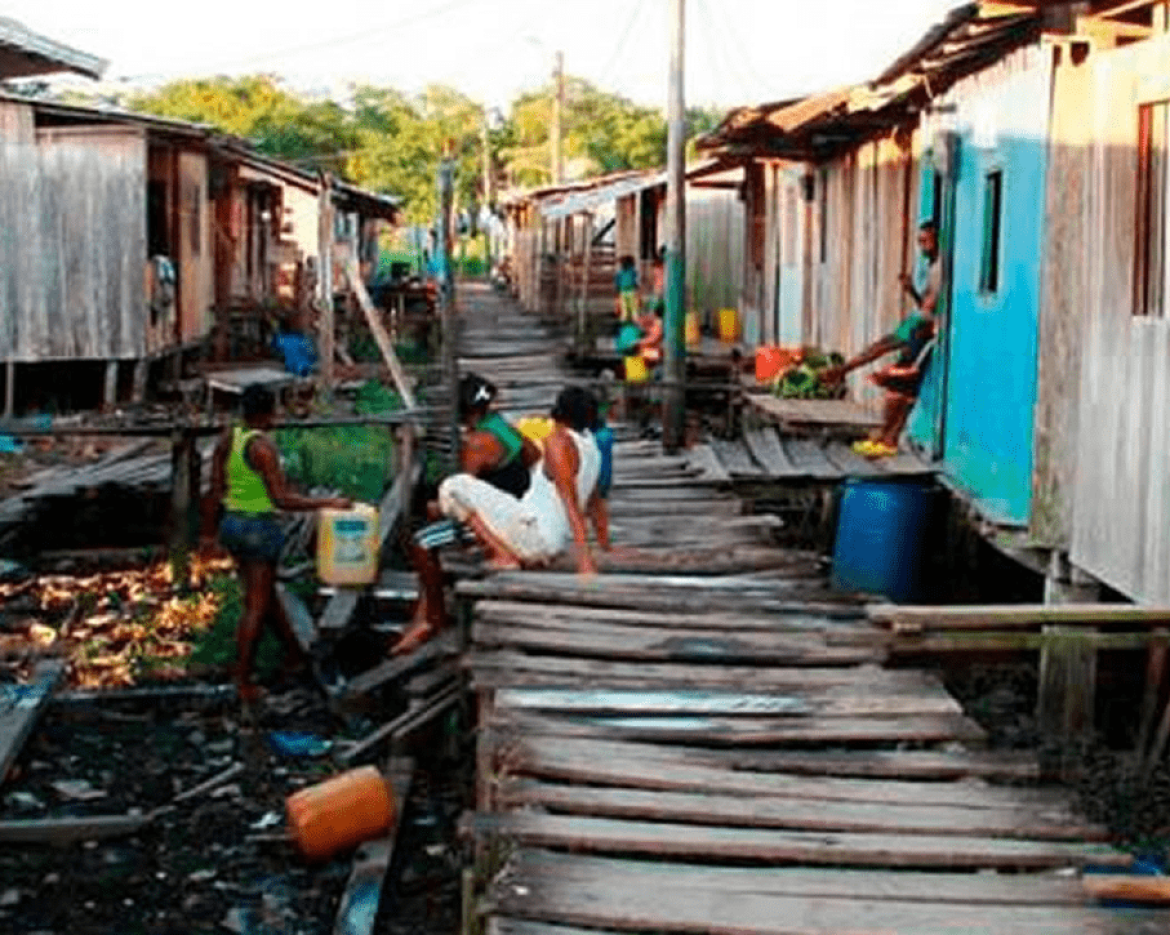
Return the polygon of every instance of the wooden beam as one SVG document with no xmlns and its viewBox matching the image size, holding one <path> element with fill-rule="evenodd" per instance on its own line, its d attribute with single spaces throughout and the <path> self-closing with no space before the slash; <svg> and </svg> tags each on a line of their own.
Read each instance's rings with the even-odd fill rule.
<svg viewBox="0 0 1170 935">
<path fill-rule="evenodd" d="M 27 685 L 4 686 L 2 698 L 7 702 L 0 711 L 0 785 L 5 778 L 65 670 L 65 662 L 54 659 L 39 662 L 33 671 L 33 681 Z"/>
<path fill-rule="evenodd" d="M 872 605 L 867 609 L 871 622 L 889 627 L 896 632 L 906 633 L 933 630 L 1001 630 L 1038 628 L 1049 625 L 1105 626 L 1155 630 L 1170 625 L 1170 608 L 1141 606 L 1129 604 L 1021 604 L 1007 605 L 906 606 L 896 605 Z"/>
<path fill-rule="evenodd" d="M 404 403 L 409 410 L 417 407 L 417 403 L 404 370 L 396 355 L 389 335 L 386 331 L 378 311 L 374 306 L 364 285 L 355 258 L 350 254 L 346 259 L 346 272 L 351 288 L 361 307 L 373 336 L 385 361 Z"/>
<path fill-rule="evenodd" d="M 391 758 L 387 772 L 394 797 L 395 819 L 391 831 L 384 837 L 361 845 L 355 853 L 351 873 L 341 899 L 332 935 L 371 935 L 377 915 L 385 877 L 393 857 L 397 834 L 400 827 L 414 773 L 414 761 L 408 758 Z"/>
<path fill-rule="evenodd" d="M 67 844 L 72 842 L 135 834 L 145 828 L 153 819 L 152 814 L 142 815 L 125 815 L 0 821 L 0 844 Z"/>
</svg>

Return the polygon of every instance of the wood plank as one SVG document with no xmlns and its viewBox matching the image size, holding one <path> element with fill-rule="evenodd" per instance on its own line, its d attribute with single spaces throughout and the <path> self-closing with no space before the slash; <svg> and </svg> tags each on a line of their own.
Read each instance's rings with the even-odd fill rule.
<svg viewBox="0 0 1170 935">
<path fill-rule="evenodd" d="M 806 690 L 784 694 L 752 692 L 737 690 L 658 689 L 652 688 L 622 689 L 526 686 L 498 689 L 495 700 L 497 707 L 511 710 L 553 713 L 561 715 L 624 716 L 683 716 L 756 717 L 768 715 L 796 717 L 880 717 L 961 714 L 959 703 L 944 692 L 871 695 L 852 686 L 818 692 Z"/>
<path fill-rule="evenodd" d="M 764 772 L 750 772 L 750 756 L 741 764 L 738 759 L 751 751 L 714 751 L 685 747 L 670 747 L 610 739 L 590 740 L 557 735 L 543 736 L 535 732 L 510 746 L 508 768 L 512 774 L 570 783 L 638 789 L 750 796 L 788 797 L 813 802 L 830 801 L 882 803 L 891 806 L 944 806 L 978 810 L 1013 808 L 1024 802 L 1038 809 L 1060 809 L 1068 806 L 1071 796 L 1061 788 L 1004 787 L 978 783 L 923 781 L 897 778 L 880 782 L 832 776 L 815 778 Z"/>
<path fill-rule="evenodd" d="M 378 912 L 384 880 L 393 856 L 397 835 L 413 777 L 414 763 L 408 758 L 391 758 L 387 771 L 396 807 L 394 824 L 387 836 L 362 844 L 354 854 L 352 869 L 340 901 L 332 935 L 371 935 Z"/>
<path fill-rule="evenodd" d="M 525 846 L 569 849 L 577 853 L 625 854 L 702 860 L 714 863 L 733 861 L 772 863 L 779 861 L 813 865 L 939 869 L 1036 869 L 1094 865 L 1124 867 L 1131 865 L 1133 856 L 1103 846 L 948 835 L 891 835 L 846 832 L 830 834 L 788 831 L 713 827 L 681 824 L 519 813 L 500 815 L 476 813 L 471 824 L 478 834 L 499 835 Z"/>
<path fill-rule="evenodd" d="M 448 630 L 420 646 L 410 653 L 390 658 L 355 677 L 346 684 L 344 695 L 348 698 L 355 698 L 434 661 L 454 655 L 459 652 L 460 644 L 459 634 L 452 630 Z"/>
<path fill-rule="evenodd" d="M 501 885 L 522 881 L 531 888 L 552 888 L 546 895 L 554 898 L 558 882 L 615 895 L 627 890 L 657 893 L 659 885 L 666 885 L 671 893 L 679 890 L 733 894 L 744 897 L 788 895 L 832 899 L 901 900 L 937 903 L 1037 906 L 1082 905 L 1084 896 L 1077 879 L 1049 874 L 981 874 L 774 867 L 764 869 L 709 866 L 568 855 L 556 852 L 521 848 L 511 855 Z"/>
<path fill-rule="evenodd" d="M 700 477 L 719 483 L 730 483 L 731 477 L 712 449 L 710 445 L 699 443 L 686 450 L 686 460 L 688 464 L 700 470 Z"/>
<path fill-rule="evenodd" d="M 847 430 L 865 430 L 879 426 L 881 422 L 881 415 L 849 400 L 811 400 L 789 399 L 761 393 L 747 393 L 744 400 L 753 408 L 764 415 L 777 420 L 783 426 L 807 426 L 812 425 L 838 427 Z"/>
<path fill-rule="evenodd" d="M 794 665 L 854 665 L 879 659 L 880 655 L 869 647 L 829 646 L 820 635 L 783 634 L 764 638 L 752 634 L 699 636 L 646 634 L 629 627 L 629 636 L 559 631 L 519 625 L 499 625 L 477 621 L 473 626 L 472 639 L 477 645 L 518 648 L 526 650 L 586 657 L 655 662 L 700 662 L 709 664 Z"/>
<path fill-rule="evenodd" d="M 389 335 L 386 331 L 381 319 L 381 314 L 373 305 L 359 271 L 356 258 L 351 251 L 346 255 L 346 279 L 363 312 L 371 333 L 390 372 L 396 387 L 407 409 L 415 409 L 417 406 L 412 387 L 401 364 L 398 359 Z M 331 348 L 329 355 L 330 366 L 332 361 Z"/>
<path fill-rule="evenodd" d="M 1039 628 L 1049 625 L 1109 626 L 1115 628 L 1152 629 L 1170 626 L 1170 608 L 1123 604 L 1036 604 L 909 606 L 878 604 L 867 608 L 869 618 L 876 624 L 890 627 L 898 631 L 943 630 L 997 630 Z"/>
<path fill-rule="evenodd" d="M 755 717 L 732 718 L 711 716 L 647 717 L 594 717 L 558 718 L 504 711 L 496 715 L 500 723 L 510 728 L 553 733 L 568 737 L 627 739 L 663 743 L 687 743 L 714 746 L 804 744 L 872 744 L 966 742 L 979 743 L 985 740 L 985 733 L 975 722 L 961 715 L 947 714 L 941 715 L 779 718 Z"/>
<path fill-rule="evenodd" d="M 870 459 L 854 452 L 849 443 L 829 440 L 823 448 L 826 457 L 845 477 L 868 478 L 883 476 L 889 473 L 885 465 L 885 459 Z"/>
<path fill-rule="evenodd" d="M 785 452 L 775 431 L 771 426 L 745 430 L 743 434 L 744 442 L 754 459 L 762 465 L 769 476 L 779 478 L 797 477 L 805 474 L 791 460 Z"/>
<path fill-rule="evenodd" d="M 48 844 L 61 845 L 75 842 L 136 834 L 152 822 L 154 816 L 148 815 L 125 815 L 54 818 L 0 821 L 0 844 Z"/>
<path fill-rule="evenodd" d="M 657 612 L 623 609 L 549 605 L 536 606 L 530 603 L 510 601 L 482 600 L 476 604 L 476 617 L 481 620 L 520 621 L 528 622 L 556 620 L 576 621 L 581 624 L 602 623 L 668 630 L 680 627 L 691 629 L 802 630 L 818 631 L 845 624 L 856 624 L 863 615 L 857 608 L 847 607 L 834 614 L 790 612 L 766 615 L 737 612 Z"/>
<path fill-rule="evenodd" d="M 789 436 L 781 436 L 781 443 L 788 457 L 801 473 L 814 479 L 833 480 L 841 479 L 842 472 L 828 460 L 820 443 L 814 439 Z"/>
<path fill-rule="evenodd" d="M 939 781 L 972 778 L 1012 782 L 1036 782 L 1041 777 L 1037 755 L 1027 752 L 1005 751 L 918 751 L 859 750 L 855 751 L 731 751 L 725 758 L 736 769 L 763 772 L 867 778 L 925 779 Z"/>
<path fill-rule="evenodd" d="M 484 687 L 535 684 L 573 685 L 581 682 L 599 687 L 654 686 L 660 688 L 738 688 L 749 684 L 756 690 L 791 691 L 846 684 L 857 685 L 860 690 L 875 691 L 917 687 L 925 683 L 900 681 L 913 670 L 883 670 L 871 665 L 818 668 L 813 667 L 787 668 L 660 663 L 631 663 L 618 660 L 601 660 L 528 654 L 516 651 L 476 649 L 466 661 L 477 683 Z M 931 677 L 921 672 L 923 679 Z"/>
<path fill-rule="evenodd" d="M 529 781 L 504 783 L 501 800 L 510 808 L 536 809 L 560 814 L 732 827 L 918 835 L 948 835 L 1032 840 L 1105 841 L 1110 837 L 1105 828 L 1087 823 L 1067 809 L 1039 811 L 1029 805 L 993 810 L 978 810 L 941 806 L 915 806 L 893 807 L 883 803 L 822 803 L 810 810 L 808 803 L 789 798 L 750 797 L 694 793 L 568 786 Z"/>
<path fill-rule="evenodd" d="M 726 472 L 733 477 L 763 478 L 767 473 L 755 462 L 742 442 L 712 438 L 709 443 Z"/>
<path fill-rule="evenodd" d="M 3 704 L 0 708 L 0 785 L 2 785 L 41 713 L 45 708 L 66 667 L 64 660 L 48 659 L 37 663 L 33 671 L 31 683 L 0 686 L 0 700 Z"/>
<path fill-rule="evenodd" d="M 592 878 L 540 877 L 537 882 L 519 872 L 505 877 L 492 889 L 497 915 L 490 920 L 489 935 L 604 935 L 615 932 L 663 932 L 714 935 L 879 935 L 961 935 L 1065 935 L 1076 931 L 1101 935 L 1156 935 L 1166 930 L 1167 914 L 1154 910 L 1123 910 L 1058 903 L 999 902 L 994 899 L 930 899 L 927 885 L 899 900 L 869 895 L 826 897 L 816 894 L 722 890 L 696 882 L 689 875 L 675 876 L 675 864 L 652 880 L 639 873 L 627 879 L 597 871 Z M 921 886 L 927 876 L 939 877 L 936 890 L 962 892 L 957 882 L 964 877 L 979 880 L 980 874 L 882 874 L 872 871 L 837 871 L 847 883 L 864 876 L 882 877 L 905 876 Z M 1029 874 L 1020 882 L 1032 883 L 1037 875 Z M 791 872 L 782 868 L 773 872 L 779 876 Z"/>
</svg>

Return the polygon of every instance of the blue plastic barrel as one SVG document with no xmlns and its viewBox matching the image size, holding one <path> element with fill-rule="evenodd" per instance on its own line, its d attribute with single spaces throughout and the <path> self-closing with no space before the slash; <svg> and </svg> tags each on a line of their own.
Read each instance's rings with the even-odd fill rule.
<svg viewBox="0 0 1170 935">
<path fill-rule="evenodd" d="M 833 559 L 832 584 L 840 590 L 883 595 L 894 602 L 912 602 L 920 596 L 923 543 L 934 497 L 932 486 L 920 482 L 847 480 L 841 496 Z"/>
</svg>

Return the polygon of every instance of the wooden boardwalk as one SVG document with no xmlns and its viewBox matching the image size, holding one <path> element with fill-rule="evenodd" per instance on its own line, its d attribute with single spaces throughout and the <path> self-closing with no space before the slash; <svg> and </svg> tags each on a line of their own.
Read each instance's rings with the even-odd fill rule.
<svg viewBox="0 0 1170 935">
<path fill-rule="evenodd" d="M 566 571 L 511 573 L 460 583 L 457 590 L 472 607 L 468 660 L 479 711 L 476 810 L 466 821 L 479 855 L 480 912 L 497 935 L 597 935 L 608 932 L 940 935 L 1170 932 L 1170 913 L 1097 906 L 1085 898 L 1076 870 L 1087 865 L 1126 866 L 1129 857 L 1107 846 L 1104 831 L 1075 814 L 1067 791 L 1040 785 L 1034 756 L 982 750 L 983 732 L 929 672 L 884 667 L 883 649 L 857 601 L 831 591 L 817 555 L 776 549 L 766 528 L 727 491 L 709 450 L 675 458 L 642 441 L 618 444 L 612 510 L 615 543 L 635 549 L 587 580 Z M 474 360 L 483 373 L 509 373 L 525 401 L 556 390 L 556 360 L 542 373 L 512 364 L 549 338 L 531 321 L 508 342 L 515 354 Z M 500 297 L 473 292 L 463 300 L 471 316 L 485 308 L 500 322 L 508 306 Z"/>
</svg>

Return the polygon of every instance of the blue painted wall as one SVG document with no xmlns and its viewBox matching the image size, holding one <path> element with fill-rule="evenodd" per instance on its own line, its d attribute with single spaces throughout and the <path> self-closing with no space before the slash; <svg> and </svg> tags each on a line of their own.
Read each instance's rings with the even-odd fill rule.
<svg viewBox="0 0 1170 935">
<path fill-rule="evenodd" d="M 959 143 L 951 229 L 943 234 L 953 247 L 949 330 L 945 344 L 947 370 L 942 455 L 944 472 L 955 485 L 969 494 L 989 517 L 1006 524 L 1027 524 L 1031 498 L 1033 423 L 1037 384 L 1037 354 L 1040 276 L 1044 234 L 1047 123 L 1050 89 L 1050 68 L 1040 66 L 1016 73 L 994 89 L 959 102 Z M 998 288 L 993 292 L 981 291 L 987 174 L 1002 171 Z M 911 423 L 912 437 L 928 446 L 937 440 L 938 380 L 930 380 Z M 931 169 L 923 176 L 923 216 L 929 216 Z"/>
</svg>

